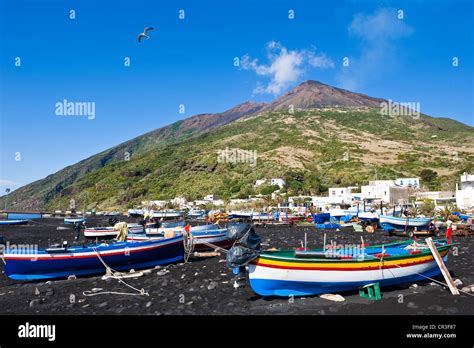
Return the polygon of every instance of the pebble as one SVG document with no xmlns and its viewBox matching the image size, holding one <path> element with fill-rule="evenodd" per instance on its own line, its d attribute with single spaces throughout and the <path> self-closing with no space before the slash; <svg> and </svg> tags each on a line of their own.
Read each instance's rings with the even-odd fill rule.
<svg viewBox="0 0 474 348">
<path fill-rule="evenodd" d="M 463 284 L 461 280 L 460 279 L 456 279 L 455 281 L 454 279 L 454 284 L 457 286 L 459 286 Z"/>
<path fill-rule="evenodd" d="M 420 286 L 416 284 L 412 284 L 411 286 L 410 284 L 410 288 L 417 288 Z"/>
<path fill-rule="evenodd" d="M 430 310 L 434 310 L 438 312 L 442 311 L 443 307 L 442 307 L 439 305 L 432 305 L 427 308 Z"/>
<path fill-rule="evenodd" d="M 104 302 L 100 304 L 96 307 L 102 308 L 108 305 L 108 303 L 106 302 Z"/>
<path fill-rule="evenodd" d="M 448 309 L 447 307 L 446 313 L 449 314 L 456 314 L 460 311 L 457 308 L 453 307 L 449 307 Z"/>
<path fill-rule="evenodd" d="M 86 304 L 82 306 L 82 308 L 86 308 L 90 306 L 90 304 Z"/>
<path fill-rule="evenodd" d="M 152 302 L 150 301 L 146 303 L 146 307 L 148 308 L 152 306 Z"/>
<path fill-rule="evenodd" d="M 207 288 L 209 289 L 207 290 L 212 290 L 216 288 L 218 284 L 217 282 L 213 281 L 211 281 Z"/>
<path fill-rule="evenodd" d="M 42 300 L 40 299 L 33 299 L 35 300 L 31 300 L 29 304 L 29 307 L 32 308 L 37 306 L 41 304 L 42 304 Z"/>
<path fill-rule="evenodd" d="M 407 305 L 407 307 L 412 309 L 416 309 L 418 308 L 418 304 L 417 306 L 414 302 L 409 302 Z"/>
<path fill-rule="evenodd" d="M 36 296 L 39 296 L 40 294 L 40 292 L 38 288 L 35 288 L 35 292 L 34 292 Z"/>
<path fill-rule="evenodd" d="M 161 270 L 156 273 L 158 276 L 162 276 L 167 274 L 171 271 L 164 269 L 162 270 Z"/>
<path fill-rule="evenodd" d="M 78 278 L 74 275 L 69 275 L 71 276 L 68 276 L 67 280 L 75 280 Z"/>
<path fill-rule="evenodd" d="M 185 278 L 185 274 L 184 273 L 181 277 L 181 279 L 184 279 Z"/>
</svg>

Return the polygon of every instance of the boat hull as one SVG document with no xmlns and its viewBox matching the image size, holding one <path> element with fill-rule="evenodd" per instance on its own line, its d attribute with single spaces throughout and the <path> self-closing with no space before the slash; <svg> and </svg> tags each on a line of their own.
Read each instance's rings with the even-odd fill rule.
<svg viewBox="0 0 474 348">
<path fill-rule="evenodd" d="M 109 227 L 101 228 L 98 227 L 94 228 L 86 228 L 84 231 L 84 236 L 87 238 L 113 238 L 117 236 L 118 235 L 118 231 L 114 229 L 112 228 L 114 227 Z M 139 233 L 144 231 L 142 230 L 144 230 L 142 226 L 136 227 L 130 227 L 128 228 L 130 233 Z"/>
<path fill-rule="evenodd" d="M 87 218 L 64 218 L 64 224 L 70 224 L 81 223 L 87 220 L 85 219 Z"/>
<path fill-rule="evenodd" d="M 431 218 L 413 218 L 409 217 L 408 219 L 404 217 L 403 218 L 399 217 L 387 216 L 381 215 L 379 222 L 380 226 L 386 231 L 404 231 L 405 229 L 424 228 L 428 227 L 432 220 Z"/>
<path fill-rule="evenodd" d="M 24 219 L 20 220 L 0 220 L 0 225 L 19 225 L 26 224 L 30 221 L 29 220 L 25 220 Z"/>
<path fill-rule="evenodd" d="M 183 260 L 184 256 L 184 248 L 181 235 L 173 238 L 142 242 L 124 242 L 107 245 L 97 245 L 93 247 L 70 247 L 69 252 L 49 253 L 43 250 L 36 251 L 28 250 L 14 252 L 7 250 L 4 256 L 5 262 L 5 273 L 9 278 L 17 280 L 36 280 L 58 278 L 63 278 L 73 275 L 79 276 L 105 273 L 105 268 L 98 256 L 98 253 L 105 263 L 114 270 L 121 271 L 153 267 L 159 265 L 171 263 Z"/>
<path fill-rule="evenodd" d="M 331 259 L 319 260 L 273 257 L 264 254 L 248 266 L 250 285 L 255 293 L 264 296 L 304 296 L 355 290 L 365 285 L 377 282 L 380 286 L 384 286 L 414 282 L 438 275 L 442 272 L 429 251 L 423 253 L 390 258 L 382 261 L 372 258 L 356 260 L 339 260 Z M 447 260 L 448 246 L 438 250 L 445 261 Z"/>
</svg>

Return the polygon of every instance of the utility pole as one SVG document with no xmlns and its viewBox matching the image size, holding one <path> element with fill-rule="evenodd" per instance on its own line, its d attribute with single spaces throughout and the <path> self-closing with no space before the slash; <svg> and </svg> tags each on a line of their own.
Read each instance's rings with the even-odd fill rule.
<svg viewBox="0 0 474 348">
<path fill-rule="evenodd" d="M 5 212 L 7 209 L 7 205 L 8 195 L 10 191 L 10 188 L 6 188 L 5 190 L 6 194 L 5 199 Z"/>
</svg>

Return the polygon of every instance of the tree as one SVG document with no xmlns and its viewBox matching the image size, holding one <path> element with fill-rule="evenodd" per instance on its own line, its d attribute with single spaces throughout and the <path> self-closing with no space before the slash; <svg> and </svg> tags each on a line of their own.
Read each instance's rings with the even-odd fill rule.
<svg viewBox="0 0 474 348">
<path fill-rule="evenodd" d="M 439 186 L 439 182 L 437 173 L 434 171 L 430 169 L 423 169 L 420 173 L 420 177 L 421 181 L 424 185 L 430 189 L 435 189 Z"/>
</svg>

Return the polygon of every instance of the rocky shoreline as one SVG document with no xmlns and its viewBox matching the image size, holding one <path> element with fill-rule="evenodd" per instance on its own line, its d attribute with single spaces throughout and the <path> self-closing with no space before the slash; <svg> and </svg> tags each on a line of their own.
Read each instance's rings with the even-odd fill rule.
<svg viewBox="0 0 474 348">
<path fill-rule="evenodd" d="M 217 257 L 192 259 L 187 263 L 174 264 L 140 272 L 141 276 L 124 280 L 138 290 L 143 289 L 148 295 L 143 295 L 112 278 L 103 280 L 102 276 L 41 282 L 20 282 L 9 279 L 2 273 L 0 277 L 0 306 L 3 314 L 22 315 L 76 315 L 87 314 L 112 315 L 116 314 L 149 315 L 270 315 L 278 314 L 293 315 L 299 314 L 312 315 L 465 315 L 474 313 L 474 298 L 468 295 L 452 296 L 448 289 L 430 281 L 382 289 L 383 299 L 375 302 L 360 298 L 356 292 L 340 294 L 346 299 L 342 302 L 333 302 L 316 296 L 292 299 L 284 298 L 263 298 L 255 295 L 248 285 L 234 288 L 234 275 L 226 267 L 224 254 Z M 329 244 L 331 240 L 346 244 L 360 243 L 361 235 L 366 243 L 375 244 L 394 242 L 405 237 L 390 237 L 378 230 L 373 234 L 355 232 L 351 229 L 347 231 L 320 231 L 311 226 L 301 227 L 273 226 L 255 228 L 266 248 L 294 248 L 300 246 L 306 232 L 309 247 L 322 247 L 325 232 Z M 71 225 L 63 225 L 61 219 L 39 219 L 24 226 L 0 226 L 0 234 L 6 242 L 20 244 L 38 244 L 40 248 L 66 240 L 71 244 L 89 243 L 82 238 L 78 241 L 74 241 L 75 232 Z M 474 237 L 455 237 L 457 252 L 450 255 L 448 265 L 454 279 L 459 279 L 459 287 L 470 292 L 474 291 L 474 271 L 471 254 L 474 249 Z M 90 225 L 107 225 L 106 218 L 93 218 Z"/>
</svg>

